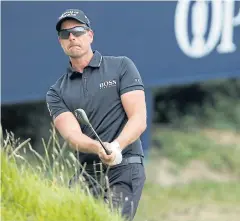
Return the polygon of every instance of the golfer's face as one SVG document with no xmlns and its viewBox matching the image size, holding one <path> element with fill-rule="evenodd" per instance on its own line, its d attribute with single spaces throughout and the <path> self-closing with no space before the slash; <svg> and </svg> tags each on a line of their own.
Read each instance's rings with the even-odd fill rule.
<svg viewBox="0 0 240 221">
<path fill-rule="evenodd" d="M 61 30 L 59 36 L 59 41 L 65 53 L 72 58 L 79 58 L 81 57 L 88 52 L 91 47 L 90 46 L 93 40 L 93 32 L 90 30 L 85 28 L 87 27 L 75 20 L 67 20 L 63 22 L 61 26 Z"/>
</svg>

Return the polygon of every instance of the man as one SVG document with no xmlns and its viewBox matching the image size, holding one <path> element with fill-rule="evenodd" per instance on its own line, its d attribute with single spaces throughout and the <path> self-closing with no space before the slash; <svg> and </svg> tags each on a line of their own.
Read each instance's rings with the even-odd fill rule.
<svg viewBox="0 0 240 221">
<path fill-rule="evenodd" d="M 93 51 L 91 47 L 94 35 L 88 18 L 81 10 L 75 9 L 71 9 L 64 12 L 59 18 L 56 27 L 58 33 L 59 43 L 70 60 L 66 73 L 58 79 L 54 85 L 48 91 L 46 97 L 46 101 L 55 126 L 65 140 L 76 150 L 77 156 L 82 164 L 87 164 L 85 176 L 87 184 L 95 196 L 100 196 L 102 193 L 95 182 L 94 169 L 102 167 L 104 172 L 109 169 L 107 174 L 111 195 L 107 194 L 106 187 L 103 187 L 105 200 L 111 199 L 113 206 L 121 208 L 121 214 L 129 220 L 132 220 L 136 212 L 141 195 L 145 180 L 145 174 L 143 162 L 143 152 L 141 142 L 139 138 L 146 128 L 146 109 L 144 87 L 139 73 L 133 62 L 129 58 L 125 57 L 102 56 L 98 51 Z M 103 141 L 106 148 L 111 151 L 111 155 L 107 155 L 101 145 L 95 138 L 91 130 L 86 126 L 79 124 L 73 113 L 78 108 L 84 109 L 93 127 Z"/>
</svg>

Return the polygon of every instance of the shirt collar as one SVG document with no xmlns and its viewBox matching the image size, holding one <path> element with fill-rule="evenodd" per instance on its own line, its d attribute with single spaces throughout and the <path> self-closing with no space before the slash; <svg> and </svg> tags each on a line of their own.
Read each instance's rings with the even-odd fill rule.
<svg viewBox="0 0 240 221">
<path fill-rule="evenodd" d="M 102 60 L 102 56 L 97 50 L 93 52 L 93 56 L 88 65 L 87 66 L 95 68 L 99 68 L 101 64 Z M 79 73 L 78 74 L 80 73 L 78 72 L 71 66 L 71 62 L 69 62 L 69 65 L 67 69 L 67 72 L 70 77 L 75 73 Z"/>
<path fill-rule="evenodd" d="M 94 68 L 99 67 L 100 67 L 102 60 L 102 56 L 97 50 L 93 52 L 95 53 L 94 54 L 91 60 L 90 61 L 89 65 L 88 66 L 92 67 L 96 67 Z"/>
</svg>

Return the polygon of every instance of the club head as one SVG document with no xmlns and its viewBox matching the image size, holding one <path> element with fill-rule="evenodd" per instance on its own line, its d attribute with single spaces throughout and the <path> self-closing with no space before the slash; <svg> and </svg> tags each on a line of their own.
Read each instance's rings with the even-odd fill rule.
<svg viewBox="0 0 240 221">
<path fill-rule="evenodd" d="M 76 117 L 80 122 L 82 124 L 86 125 L 90 125 L 89 119 L 88 118 L 84 110 L 82 109 L 76 109 L 74 112 Z"/>
</svg>

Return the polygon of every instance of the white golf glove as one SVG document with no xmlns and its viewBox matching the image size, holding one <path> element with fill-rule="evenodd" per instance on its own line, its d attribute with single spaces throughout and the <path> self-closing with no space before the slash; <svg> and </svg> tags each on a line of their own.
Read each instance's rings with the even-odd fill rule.
<svg viewBox="0 0 240 221">
<path fill-rule="evenodd" d="M 113 152 L 114 152 L 116 157 L 115 157 L 114 161 L 113 161 L 108 165 L 113 166 L 121 163 L 122 161 L 122 155 L 121 151 L 122 151 L 118 142 L 116 141 L 112 141 L 114 142 L 108 143 L 110 144 L 106 147 Z"/>
</svg>

